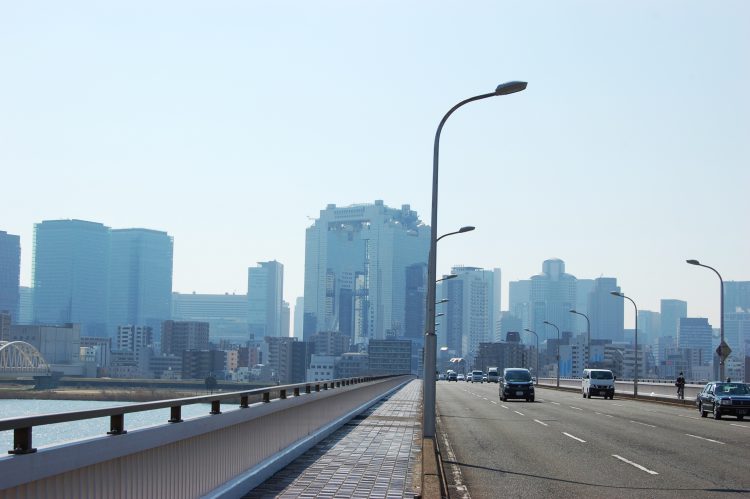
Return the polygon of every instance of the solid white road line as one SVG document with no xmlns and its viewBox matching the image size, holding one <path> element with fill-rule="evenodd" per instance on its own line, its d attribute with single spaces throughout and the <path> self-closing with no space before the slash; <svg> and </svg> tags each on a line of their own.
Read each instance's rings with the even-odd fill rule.
<svg viewBox="0 0 750 499">
<path fill-rule="evenodd" d="M 541 425 L 545 426 L 549 426 L 548 424 L 543 422 L 536 419 L 533 420 Z"/>
<path fill-rule="evenodd" d="M 514 412 L 522 416 L 526 416 L 524 414 L 518 411 L 513 410 L 515 411 Z"/>
<path fill-rule="evenodd" d="M 653 475 L 658 475 L 659 473 L 655 471 L 651 470 L 648 469 L 643 466 L 633 462 L 618 455 L 611 455 L 614 457 L 641 470 Z"/>
<path fill-rule="evenodd" d="M 747 426 L 734 423 L 730 423 L 730 425 L 743 428 L 750 429 L 750 426 Z"/>
<path fill-rule="evenodd" d="M 578 441 L 584 443 L 586 443 L 586 441 L 570 434 L 565 432 L 562 432 L 562 433 L 570 438 Z"/>
<path fill-rule="evenodd" d="M 578 407 L 572 406 L 568 406 L 572 409 L 578 410 L 581 411 L 584 410 Z"/>
<path fill-rule="evenodd" d="M 690 434 L 686 434 L 686 435 L 694 438 L 703 440 L 719 444 L 724 445 L 726 443 L 715 440 Z"/>
<path fill-rule="evenodd" d="M 652 428 L 656 428 L 656 426 L 654 425 L 649 424 L 636 421 L 630 420 L 631 423 L 637 424 L 650 427 Z"/>
</svg>

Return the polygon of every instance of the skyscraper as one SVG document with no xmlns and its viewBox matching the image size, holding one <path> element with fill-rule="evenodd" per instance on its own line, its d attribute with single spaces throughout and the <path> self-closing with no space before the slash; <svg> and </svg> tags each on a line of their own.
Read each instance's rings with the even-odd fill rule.
<svg viewBox="0 0 750 499">
<path fill-rule="evenodd" d="M 611 340 L 615 342 L 621 342 L 624 338 L 624 304 L 622 299 L 611 295 L 612 291 L 620 292 L 620 288 L 617 284 L 617 278 L 601 277 L 594 279 L 594 285 L 589 294 L 588 305 L 588 312 L 591 323 L 591 338 Z"/>
<path fill-rule="evenodd" d="M 283 265 L 275 260 L 268 262 L 259 262 L 257 267 L 248 268 L 248 324 L 250 339 L 261 340 L 266 337 L 282 337 L 283 282 Z"/>
<path fill-rule="evenodd" d="M 153 331 L 159 331 L 162 322 L 171 318 L 173 254 L 173 239 L 166 232 L 135 228 L 110 230 L 109 301 L 108 316 L 111 334 L 117 331 L 118 326 L 131 325 L 149 326 Z"/>
<path fill-rule="evenodd" d="M 573 322 L 573 314 L 569 312 L 576 305 L 576 278 L 572 275 L 565 273 L 565 263 L 559 259 L 544 260 L 542 273 L 531 277 L 530 306 L 530 317 L 531 329 L 537 332 L 540 343 L 551 338 L 557 338 L 557 331 L 553 328 L 544 324 L 544 320 L 554 324 L 560 329 L 561 337 L 563 332 L 570 332 Z"/>
<path fill-rule="evenodd" d="M 293 329 L 294 327 L 293 336 L 302 342 L 303 337 L 303 328 L 304 306 L 304 297 L 296 297 L 295 304 L 293 314 L 294 318 L 293 323 Z"/>
<path fill-rule="evenodd" d="M 79 220 L 49 220 L 34 225 L 33 282 L 33 296 L 34 323 L 51 324 L 75 323 L 81 324 L 81 336 L 108 336 L 107 323 L 109 249 L 110 239 L 109 228 L 99 223 Z"/>
<path fill-rule="evenodd" d="M 660 311 L 661 319 L 661 336 L 668 337 L 668 336 L 677 337 L 680 324 L 680 319 L 687 317 L 687 302 L 681 300 L 671 299 L 662 299 Z"/>
<path fill-rule="evenodd" d="M 20 261 L 20 236 L 9 234 L 4 231 L 0 231 L 0 312 L 6 311 L 10 313 L 12 323 L 19 323 L 19 309 L 20 299 L 19 295 Z"/>
<path fill-rule="evenodd" d="M 338 331 L 350 336 L 354 343 L 363 344 L 372 339 L 403 336 L 406 322 L 407 266 L 427 262 L 430 240 L 430 228 L 423 224 L 415 211 L 405 204 L 399 209 L 388 208 L 379 200 L 372 204 L 354 205 L 340 208 L 332 204 L 320 211 L 320 216 L 306 231 L 304 318 L 304 334 L 305 342 L 318 331 Z"/>
<path fill-rule="evenodd" d="M 684 317 L 679 319 L 679 327 L 677 337 L 677 344 L 678 348 L 685 349 L 700 350 L 700 365 L 710 365 L 713 359 L 712 338 L 712 328 L 707 318 L 690 318 Z"/>
</svg>

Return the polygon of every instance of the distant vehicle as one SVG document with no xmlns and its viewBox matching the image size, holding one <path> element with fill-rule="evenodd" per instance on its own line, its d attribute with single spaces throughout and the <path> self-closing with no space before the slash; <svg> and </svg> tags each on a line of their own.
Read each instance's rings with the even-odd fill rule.
<svg viewBox="0 0 750 499">
<path fill-rule="evenodd" d="M 497 367 L 489 367 L 488 370 L 487 377 L 487 381 L 490 382 L 497 383 L 499 380 L 500 375 Z"/>
<path fill-rule="evenodd" d="M 446 380 L 446 374 L 440 373 L 438 376 L 438 380 Z"/>
<path fill-rule="evenodd" d="M 518 398 L 525 399 L 529 402 L 534 402 L 535 393 L 532 378 L 529 370 L 522 368 L 505 368 L 502 377 L 499 381 L 499 397 L 502 402 L 512 398 Z"/>
<path fill-rule="evenodd" d="M 471 376 L 471 381 L 472 383 L 476 382 L 483 383 L 483 375 L 484 375 L 483 371 L 479 370 L 473 370 Z"/>
<path fill-rule="evenodd" d="M 488 380 L 487 374 L 483 374 L 482 378 L 483 382 L 487 382 Z"/>
<path fill-rule="evenodd" d="M 601 369 L 584 369 L 582 380 L 582 387 L 581 389 L 583 398 L 590 398 L 593 396 L 602 396 L 606 399 L 613 399 L 615 391 L 615 377 L 611 370 Z"/>
<path fill-rule="evenodd" d="M 457 381 L 464 381 L 465 379 L 465 378 L 464 374 L 458 374 L 457 377 Z"/>
<path fill-rule="evenodd" d="M 450 371 L 447 375 L 447 379 L 449 382 L 452 381 L 457 381 L 458 378 L 456 373 L 454 371 Z"/>
<path fill-rule="evenodd" d="M 704 388 L 697 396 L 696 403 L 699 411 L 702 417 L 706 417 L 709 411 L 713 413 L 713 417 L 718 420 L 724 415 L 733 415 L 739 420 L 743 420 L 746 415 L 750 414 L 750 385 L 743 383 L 719 382 L 712 382 L 707 384 Z"/>
</svg>

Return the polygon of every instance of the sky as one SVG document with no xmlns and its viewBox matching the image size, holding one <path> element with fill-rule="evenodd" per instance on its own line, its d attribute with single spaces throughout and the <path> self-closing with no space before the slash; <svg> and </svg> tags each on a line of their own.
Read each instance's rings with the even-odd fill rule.
<svg viewBox="0 0 750 499">
<path fill-rule="evenodd" d="M 453 114 L 443 129 L 440 146 L 438 235 L 472 224 L 478 229 L 439 242 L 438 275 L 458 264 L 502 269 L 502 306 L 507 309 L 507 283 L 539 273 L 544 259 L 563 258 L 567 271 L 579 278 L 614 277 L 639 308 L 658 311 L 662 297 L 688 301 L 688 314 L 719 325 L 719 283 L 712 271 L 685 264 L 690 257 L 717 268 L 725 280 L 750 280 L 750 167 L 750 3 L 743 1 L 368 1 L 178 1 L 88 2 L 0 2 L 0 229 L 22 237 L 21 285 L 31 284 L 33 224 L 50 219 L 84 219 L 119 228 L 141 227 L 169 232 L 175 241 L 173 290 L 186 293 L 246 293 L 248 266 L 275 259 L 285 264 L 285 300 L 292 304 L 303 292 L 305 230 L 329 203 L 344 206 L 382 200 L 391 208 L 408 204 L 430 223 L 433 137 L 443 115 L 457 102 L 515 79 L 529 82 L 525 92 L 470 103 Z M 632 328 L 633 314 L 626 308 L 625 325 Z"/>
</svg>

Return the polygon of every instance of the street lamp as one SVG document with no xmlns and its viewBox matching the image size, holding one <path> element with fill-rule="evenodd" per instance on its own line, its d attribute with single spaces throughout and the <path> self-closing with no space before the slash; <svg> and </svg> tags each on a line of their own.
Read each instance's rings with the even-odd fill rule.
<svg viewBox="0 0 750 499">
<path fill-rule="evenodd" d="M 431 215 L 430 245 L 428 274 L 427 312 L 425 316 L 428 323 L 425 335 L 425 348 L 423 402 L 423 437 L 434 438 L 436 423 L 435 405 L 436 383 L 433 374 L 435 370 L 437 344 L 435 330 L 434 307 L 436 292 L 436 266 L 437 232 L 438 184 L 439 142 L 442 129 L 448 118 L 460 107 L 470 102 L 500 95 L 506 95 L 524 90 L 527 86 L 527 82 L 511 81 L 497 86 L 494 92 L 479 95 L 463 100 L 452 107 L 442 118 L 437 128 L 434 142 Z"/>
<path fill-rule="evenodd" d="M 458 275 L 456 274 L 450 274 L 436 280 L 436 282 L 439 282 L 451 279 L 458 277 Z"/>
<path fill-rule="evenodd" d="M 436 242 L 440 240 L 445 237 L 452 235 L 457 234 L 468 232 L 475 230 L 475 226 L 463 226 L 457 231 L 447 233 L 441 236 L 436 239 Z"/>
<path fill-rule="evenodd" d="M 557 356 L 556 354 L 557 360 L 557 368 L 556 387 L 559 388 L 560 384 L 560 331 L 558 327 L 554 324 L 548 321 L 544 321 L 544 324 L 550 325 L 554 327 L 557 331 Z"/>
<path fill-rule="evenodd" d="M 574 309 L 571 309 L 570 312 L 571 313 L 583 316 L 587 322 L 587 335 L 588 351 L 586 367 L 591 369 L 591 343 L 590 326 L 590 322 L 588 317 L 585 313 L 578 312 Z"/>
<path fill-rule="evenodd" d="M 720 359 L 719 367 L 720 369 L 719 377 L 720 381 L 725 381 L 725 359 L 723 352 L 725 342 L 724 335 L 724 286 L 722 277 L 718 271 L 712 267 L 701 263 L 697 260 L 691 259 L 686 261 L 687 263 L 692 265 L 704 267 L 714 271 L 719 278 L 720 282 L 720 340 L 720 348 L 723 353 L 719 355 Z"/>
<path fill-rule="evenodd" d="M 536 339 L 536 369 L 537 385 L 538 387 L 539 381 L 539 375 L 540 377 L 539 370 L 539 342 L 537 333 L 529 329 L 525 328 L 524 331 L 528 332 L 534 335 Z"/>
<path fill-rule="evenodd" d="M 628 300 L 633 304 L 635 311 L 635 333 L 634 337 L 635 343 L 635 361 L 634 384 L 633 393 L 636 398 L 638 394 L 638 359 L 639 355 L 638 348 L 638 323 L 637 321 L 638 311 L 636 303 L 629 297 L 620 292 L 613 291 L 609 293 L 611 294 Z"/>
</svg>

